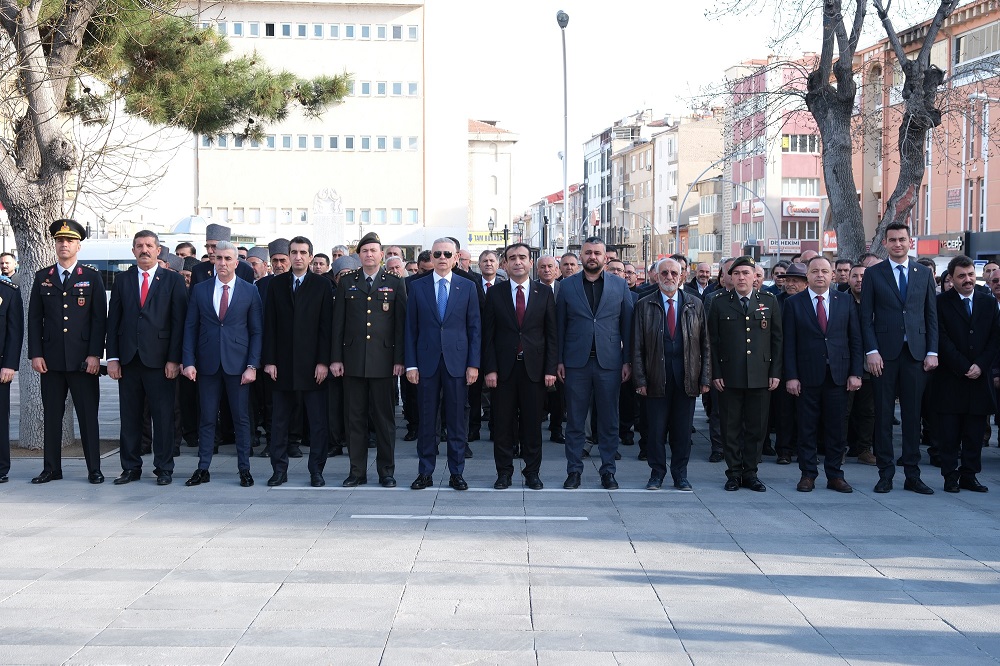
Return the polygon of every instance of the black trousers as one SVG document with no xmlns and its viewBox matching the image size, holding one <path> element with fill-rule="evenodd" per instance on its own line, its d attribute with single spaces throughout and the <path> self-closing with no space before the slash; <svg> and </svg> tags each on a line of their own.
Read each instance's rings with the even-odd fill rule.
<svg viewBox="0 0 1000 666">
<path fill-rule="evenodd" d="M 621 383 L 619 398 L 619 438 L 623 443 L 628 442 L 634 443 L 634 435 L 633 428 L 637 425 L 638 419 L 638 404 L 637 395 L 631 381 Z"/>
<path fill-rule="evenodd" d="M 920 442 L 920 419 L 921 405 L 926 379 L 922 361 L 913 359 L 905 343 L 899 357 L 891 361 L 885 361 L 881 377 L 873 377 L 875 414 L 874 449 L 880 478 L 893 479 L 896 464 L 893 443 L 893 423 L 896 397 L 899 397 L 902 438 L 902 454 L 900 458 L 906 478 L 919 478 Z"/>
<path fill-rule="evenodd" d="M 515 443 L 520 441 L 523 464 L 522 475 L 539 474 L 542 457 L 542 443 L 541 432 L 542 408 L 546 393 L 545 383 L 532 381 L 526 373 L 523 361 L 516 361 L 510 377 L 505 381 L 498 381 L 496 388 L 492 389 L 492 406 L 494 421 L 494 457 L 498 475 L 512 475 L 514 470 L 513 456 Z"/>
<path fill-rule="evenodd" d="M 100 390 L 98 376 L 79 371 L 67 372 L 49 370 L 41 376 L 41 394 L 44 412 L 44 453 L 43 472 L 61 472 L 62 430 L 62 422 L 65 409 L 65 403 L 68 391 L 72 396 L 80 429 L 82 446 L 89 473 L 100 471 L 100 454 L 98 413 Z M 138 411 L 141 416 L 141 403 Z"/>
<path fill-rule="evenodd" d="M 417 401 L 417 386 L 411 383 L 403 377 L 400 382 L 400 389 L 402 400 L 402 406 L 403 416 L 407 424 L 407 430 L 417 432 L 419 421 L 419 411 Z"/>
<path fill-rule="evenodd" d="M 737 479 L 749 480 L 757 477 L 759 461 L 767 426 L 770 392 L 767 388 L 739 389 L 726 387 L 719 395 L 720 418 L 725 459 L 727 466 L 727 477 Z"/>
<path fill-rule="evenodd" d="M 395 474 L 394 454 L 395 434 L 394 405 L 393 400 L 395 377 L 370 378 L 345 376 L 343 380 L 347 426 L 347 438 L 350 461 L 350 474 L 357 477 L 367 477 L 368 457 L 369 425 L 373 427 L 376 438 L 376 469 L 380 480 Z"/>
<path fill-rule="evenodd" d="M 273 409 L 272 418 L 272 437 L 270 445 L 270 457 L 274 473 L 287 473 L 288 463 L 288 448 L 292 419 L 296 417 L 296 408 L 301 405 L 302 412 L 307 416 L 313 437 L 308 458 L 308 467 L 310 474 L 322 473 L 327 459 L 328 423 L 328 397 L 324 387 L 315 390 L 305 391 L 283 391 L 273 387 L 272 394 Z"/>
<path fill-rule="evenodd" d="M 871 377 L 866 373 L 863 378 L 861 389 L 848 394 L 847 432 L 848 450 L 848 455 L 857 455 L 863 451 L 871 451 L 873 444 L 873 434 L 875 421 L 874 412 L 874 387 Z"/>
<path fill-rule="evenodd" d="M 943 477 L 958 471 L 962 477 L 972 477 L 980 473 L 982 469 L 981 461 L 984 435 L 988 427 L 988 415 L 966 414 L 949 414 L 937 412 L 934 419 L 937 430 L 936 438 L 941 462 L 941 472 Z"/>
<path fill-rule="evenodd" d="M 0 477 L 8 475 L 11 466 L 10 453 L 9 424 L 10 404 L 10 383 L 2 383 L 0 386 Z"/>
<path fill-rule="evenodd" d="M 565 416 L 565 402 L 564 387 L 563 383 L 558 380 L 552 389 L 546 389 L 546 409 L 549 414 L 549 421 L 548 428 L 551 433 L 562 433 Z"/>
<path fill-rule="evenodd" d="M 712 453 L 723 453 L 724 449 L 721 420 L 721 406 L 720 393 L 712 386 L 707 394 L 703 394 L 703 404 L 708 414 L 710 440 Z"/>
<path fill-rule="evenodd" d="M 174 401 L 176 380 L 167 379 L 163 368 L 155 368 L 144 365 L 137 356 L 132 361 L 121 368 L 122 376 L 118 383 L 121 427 L 120 432 L 120 457 L 123 470 L 142 471 L 143 408 L 146 401 L 152 422 L 152 447 L 154 470 L 172 472 L 174 468 L 173 450 L 174 444 Z"/>
<path fill-rule="evenodd" d="M 664 478 L 666 474 L 666 444 L 668 436 L 671 454 L 670 469 L 671 477 L 675 483 L 687 477 L 687 468 L 690 457 L 691 446 L 692 407 L 695 402 L 695 398 L 688 396 L 681 387 L 676 386 L 675 381 L 669 381 L 665 397 L 645 397 L 648 425 L 648 440 L 646 444 L 647 462 L 651 471 L 651 477 Z"/>
<path fill-rule="evenodd" d="M 777 455 L 790 457 L 796 454 L 798 447 L 800 418 L 799 411 L 801 407 L 800 400 L 786 391 L 783 382 L 775 392 L 771 399 L 774 409 L 770 410 L 770 415 L 774 419 L 775 433 L 775 451 Z"/>
<path fill-rule="evenodd" d="M 182 375 L 177 379 L 177 398 L 180 414 L 180 431 L 185 442 L 190 446 L 197 445 L 199 436 L 200 415 L 199 408 L 198 385 Z"/>
<path fill-rule="evenodd" d="M 345 413 L 344 390 L 344 379 L 340 377 L 329 377 L 327 381 L 328 429 L 330 447 L 341 447 L 345 445 L 347 439 Z"/>
<path fill-rule="evenodd" d="M 469 385 L 468 390 L 468 406 L 469 410 L 468 429 L 469 433 L 477 432 L 481 429 L 483 417 L 483 403 L 484 393 L 483 378 L 481 375 L 474 384 Z"/>
<path fill-rule="evenodd" d="M 848 393 L 845 386 L 835 385 L 828 367 L 823 384 L 813 387 L 802 386 L 800 395 L 797 399 L 799 414 L 797 440 L 798 464 L 803 476 L 816 479 L 818 475 L 818 460 L 817 456 L 819 436 L 822 432 L 825 447 L 824 462 L 824 469 L 827 480 L 845 477 L 842 470 L 842 460 L 847 448 L 843 416 L 847 409 Z"/>
</svg>

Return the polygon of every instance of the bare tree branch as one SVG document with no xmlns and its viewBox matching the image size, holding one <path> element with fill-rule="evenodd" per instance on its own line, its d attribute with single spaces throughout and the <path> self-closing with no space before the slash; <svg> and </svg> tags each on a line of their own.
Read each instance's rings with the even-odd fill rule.
<svg viewBox="0 0 1000 666">
<path fill-rule="evenodd" d="M 885 31 L 888 40 L 898 60 L 901 64 L 906 63 L 908 59 L 897 34 L 888 15 L 888 11 L 892 4 L 892 0 L 888 0 L 884 5 L 882 0 L 873 0 L 873 4 Z"/>
<path fill-rule="evenodd" d="M 77 62 L 80 52 L 83 47 L 83 39 L 86 27 L 94 15 L 100 0 L 68 0 L 64 14 L 54 28 L 51 52 L 49 58 L 49 70 L 52 78 L 54 99 L 62 106 L 66 92 L 66 88 L 72 75 L 73 64 Z"/>
</svg>

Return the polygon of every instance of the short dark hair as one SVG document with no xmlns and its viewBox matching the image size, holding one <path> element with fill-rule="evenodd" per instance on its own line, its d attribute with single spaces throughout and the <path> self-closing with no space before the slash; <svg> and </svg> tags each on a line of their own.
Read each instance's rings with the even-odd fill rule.
<svg viewBox="0 0 1000 666">
<path fill-rule="evenodd" d="M 846 264 L 850 266 L 853 266 L 853 261 L 852 263 L 849 259 L 843 258 L 838 258 L 835 263 L 835 266 L 839 266 L 843 264 Z"/>
<path fill-rule="evenodd" d="M 406 260 L 404 266 L 408 268 L 410 265 L 414 265 L 414 266 L 418 265 L 416 260 Z"/>
<path fill-rule="evenodd" d="M 461 245 L 460 243 L 456 238 L 452 237 L 446 237 L 448 236 L 444 237 L 447 238 L 452 241 L 455 245 L 456 249 L 456 251 L 461 249 Z"/>
<path fill-rule="evenodd" d="M 431 250 L 424 250 L 419 253 L 417 260 L 418 264 L 423 263 L 430 262 L 432 258 L 431 257 Z"/>
<path fill-rule="evenodd" d="M 289 249 L 292 244 L 304 244 L 308 246 L 309 254 L 312 255 L 313 253 L 313 245 L 311 241 L 307 238 L 303 236 L 297 236 L 292 238 L 289 242 Z"/>
<path fill-rule="evenodd" d="M 826 257 L 822 255 L 817 255 L 817 256 L 810 258 L 806 265 L 808 269 L 813 262 L 820 260 L 826 261 L 830 264 L 830 260 Z"/>
<path fill-rule="evenodd" d="M 921 257 L 916 260 L 918 264 L 920 264 L 931 269 L 932 273 L 937 273 L 937 267 L 935 262 L 931 259 L 927 257 Z"/>
<path fill-rule="evenodd" d="M 858 264 L 863 264 L 866 260 L 870 258 L 874 258 L 878 259 L 878 256 L 873 253 L 867 252 L 859 256 L 856 266 Z"/>
<path fill-rule="evenodd" d="M 133 246 L 138 239 L 143 238 L 152 238 L 159 246 L 159 238 L 157 234 L 153 231 L 144 229 L 136 232 L 133 238 Z"/>
<path fill-rule="evenodd" d="M 560 260 L 564 259 L 567 257 L 572 257 L 577 260 L 579 260 L 578 256 L 575 253 L 571 252 L 565 252 L 565 253 L 561 255 Z"/>
<path fill-rule="evenodd" d="M 184 265 L 183 270 L 190 271 L 197 267 L 199 263 L 198 257 L 193 256 L 189 256 L 184 258 Z"/>
<path fill-rule="evenodd" d="M 947 274 L 948 274 L 953 276 L 955 268 L 963 268 L 974 267 L 975 265 L 972 259 L 965 255 L 958 255 L 951 259 L 947 268 Z"/>
<path fill-rule="evenodd" d="M 688 258 L 682 254 L 676 253 L 671 255 L 670 254 L 670 258 L 678 262 L 683 262 L 685 269 L 689 266 Z"/>
<path fill-rule="evenodd" d="M 244 252 L 248 252 L 249 251 L 247 247 L 243 246 L 238 246 L 237 250 L 240 251 Z"/>
<path fill-rule="evenodd" d="M 910 228 L 907 224 L 903 223 L 891 223 L 885 227 L 885 234 L 888 234 L 889 231 L 894 231 L 905 230 L 908 236 L 911 236 Z"/>
<path fill-rule="evenodd" d="M 331 262 L 329 256 L 323 253 L 319 253 L 314 255 L 314 259 L 320 258 L 324 259 L 329 265 Z"/>
<path fill-rule="evenodd" d="M 0 258 L 5 257 L 3 256 L 8 256 L 15 260 L 16 261 L 17 259 L 15 255 L 11 252 L 3 251 L 5 252 L 0 253 Z"/>
<path fill-rule="evenodd" d="M 599 237 L 595 236 L 587 237 L 583 242 L 583 244 L 600 244 L 606 248 L 606 244 L 604 240 Z"/>
<path fill-rule="evenodd" d="M 527 243 L 521 242 L 510 243 L 504 250 L 503 253 L 504 258 L 508 258 L 508 253 L 511 249 L 516 248 L 523 248 L 527 251 L 530 259 L 531 253 L 531 248 Z"/>
<path fill-rule="evenodd" d="M 197 249 L 193 243 L 185 241 L 178 244 L 175 248 L 174 252 L 175 254 L 183 249 L 189 249 L 193 253 L 197 254 Z M 194 254 L 191 255 L 194 256 Z"/>
</svg>

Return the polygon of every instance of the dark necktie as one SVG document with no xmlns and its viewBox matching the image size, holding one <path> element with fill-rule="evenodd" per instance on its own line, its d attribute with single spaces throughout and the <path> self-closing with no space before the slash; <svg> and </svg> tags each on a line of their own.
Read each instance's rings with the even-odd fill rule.
<svg viewBox="0 0 1000 666">
<path fill-rule="evenodd" d="M 748 308 L 749 298 L 745 296 L 740 298 L 744 312 L 748 314 Z"/>
<path fill-rule="evenodd" d="M 675 334 L 676 328 L 674 304 L 674 298 L 668 298 L 668 307 L 666 315 L 667 323 L 667 329 L 670 337 L 673 338 Z"/>
<path fill-rule="evenodd" d="M 65 287 L 69 287 L 68 283 L 70 275 L 70 273 L 68 270 L 64 269 L 62 273 L 62 278 L 63 286 Z"/>
<path fill-rule="evenodd" d="M 219 313 L 219 317 L 220 321 L 224 321 L 228 309 L 229 299 L 229 285 L 223 285 L 223 292 L 220 300 Z"/>
<path fill-rule="evenodd" d="M 817 315 L 818 321 L 821 331 L 825 334 L 827 330 L 827 314 L 823 303 L 824 301 L 824 296 L 818 294 L 817 299 Z"/>
<path fill-rule="evenodd" d="M 896 267 L 899 272 L 899 289 L 901 297 L 904 303 L 905 303 L 907 296 L 907 280 L 905 267 L 901 265 Z"/>
<path fill-rule="evenodd" d="M 293 285 L 293 293 L 297 291 L 301 283 L 301 278 L 296 278 Z"/>
<path fill-rule="evenodd" d="M 370 291 L 373 285 L 373 278 L 369 276 L 366 280 L 368 288 L 369 292 Z"/>
<path fill-rule="evenodd" d="M 971 298 L 967 297 L 962 297 L 965 305 L 966 311 L 971 319 L 972 313 L 972 305 Z"/>
<path fill-rule="evenodd" d="M 524 316 L 526 307 L 526 304 L 522 285 L 517 285 L 516 302 L 516 307 L 515 307 L 517 319 L 519 327 L 523 325 Z"/>
<path fill-rule="evenodd" d="M 144 271 L 142 274 L 142 282 L 140 292 L 140 307 L 143 307 L 148 294 L 149 286 L 148 280 L 149 276 L 148 272 Z"/>
</svg>

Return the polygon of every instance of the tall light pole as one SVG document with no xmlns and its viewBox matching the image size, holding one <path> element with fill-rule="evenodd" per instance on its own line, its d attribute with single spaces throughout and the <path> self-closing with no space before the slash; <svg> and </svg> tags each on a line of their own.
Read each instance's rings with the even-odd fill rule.
<svg viewBox="0 0 1000 666">
<path fill-rule="evenodd" d="M 564 147 L 562 163 L 563 171 L 563 225 L 564 251 L 568 251 L 569 241 L 569 212 L 568 189 L 568 96 L 567 69 L 566 44 L 565 30 L 569 21 L 569 17 L 567 13 L 561 10 L 557 14 L 557 22 L 561 30 L 562 38 L 563 71 L 564 85 Z"/>
</svg>

